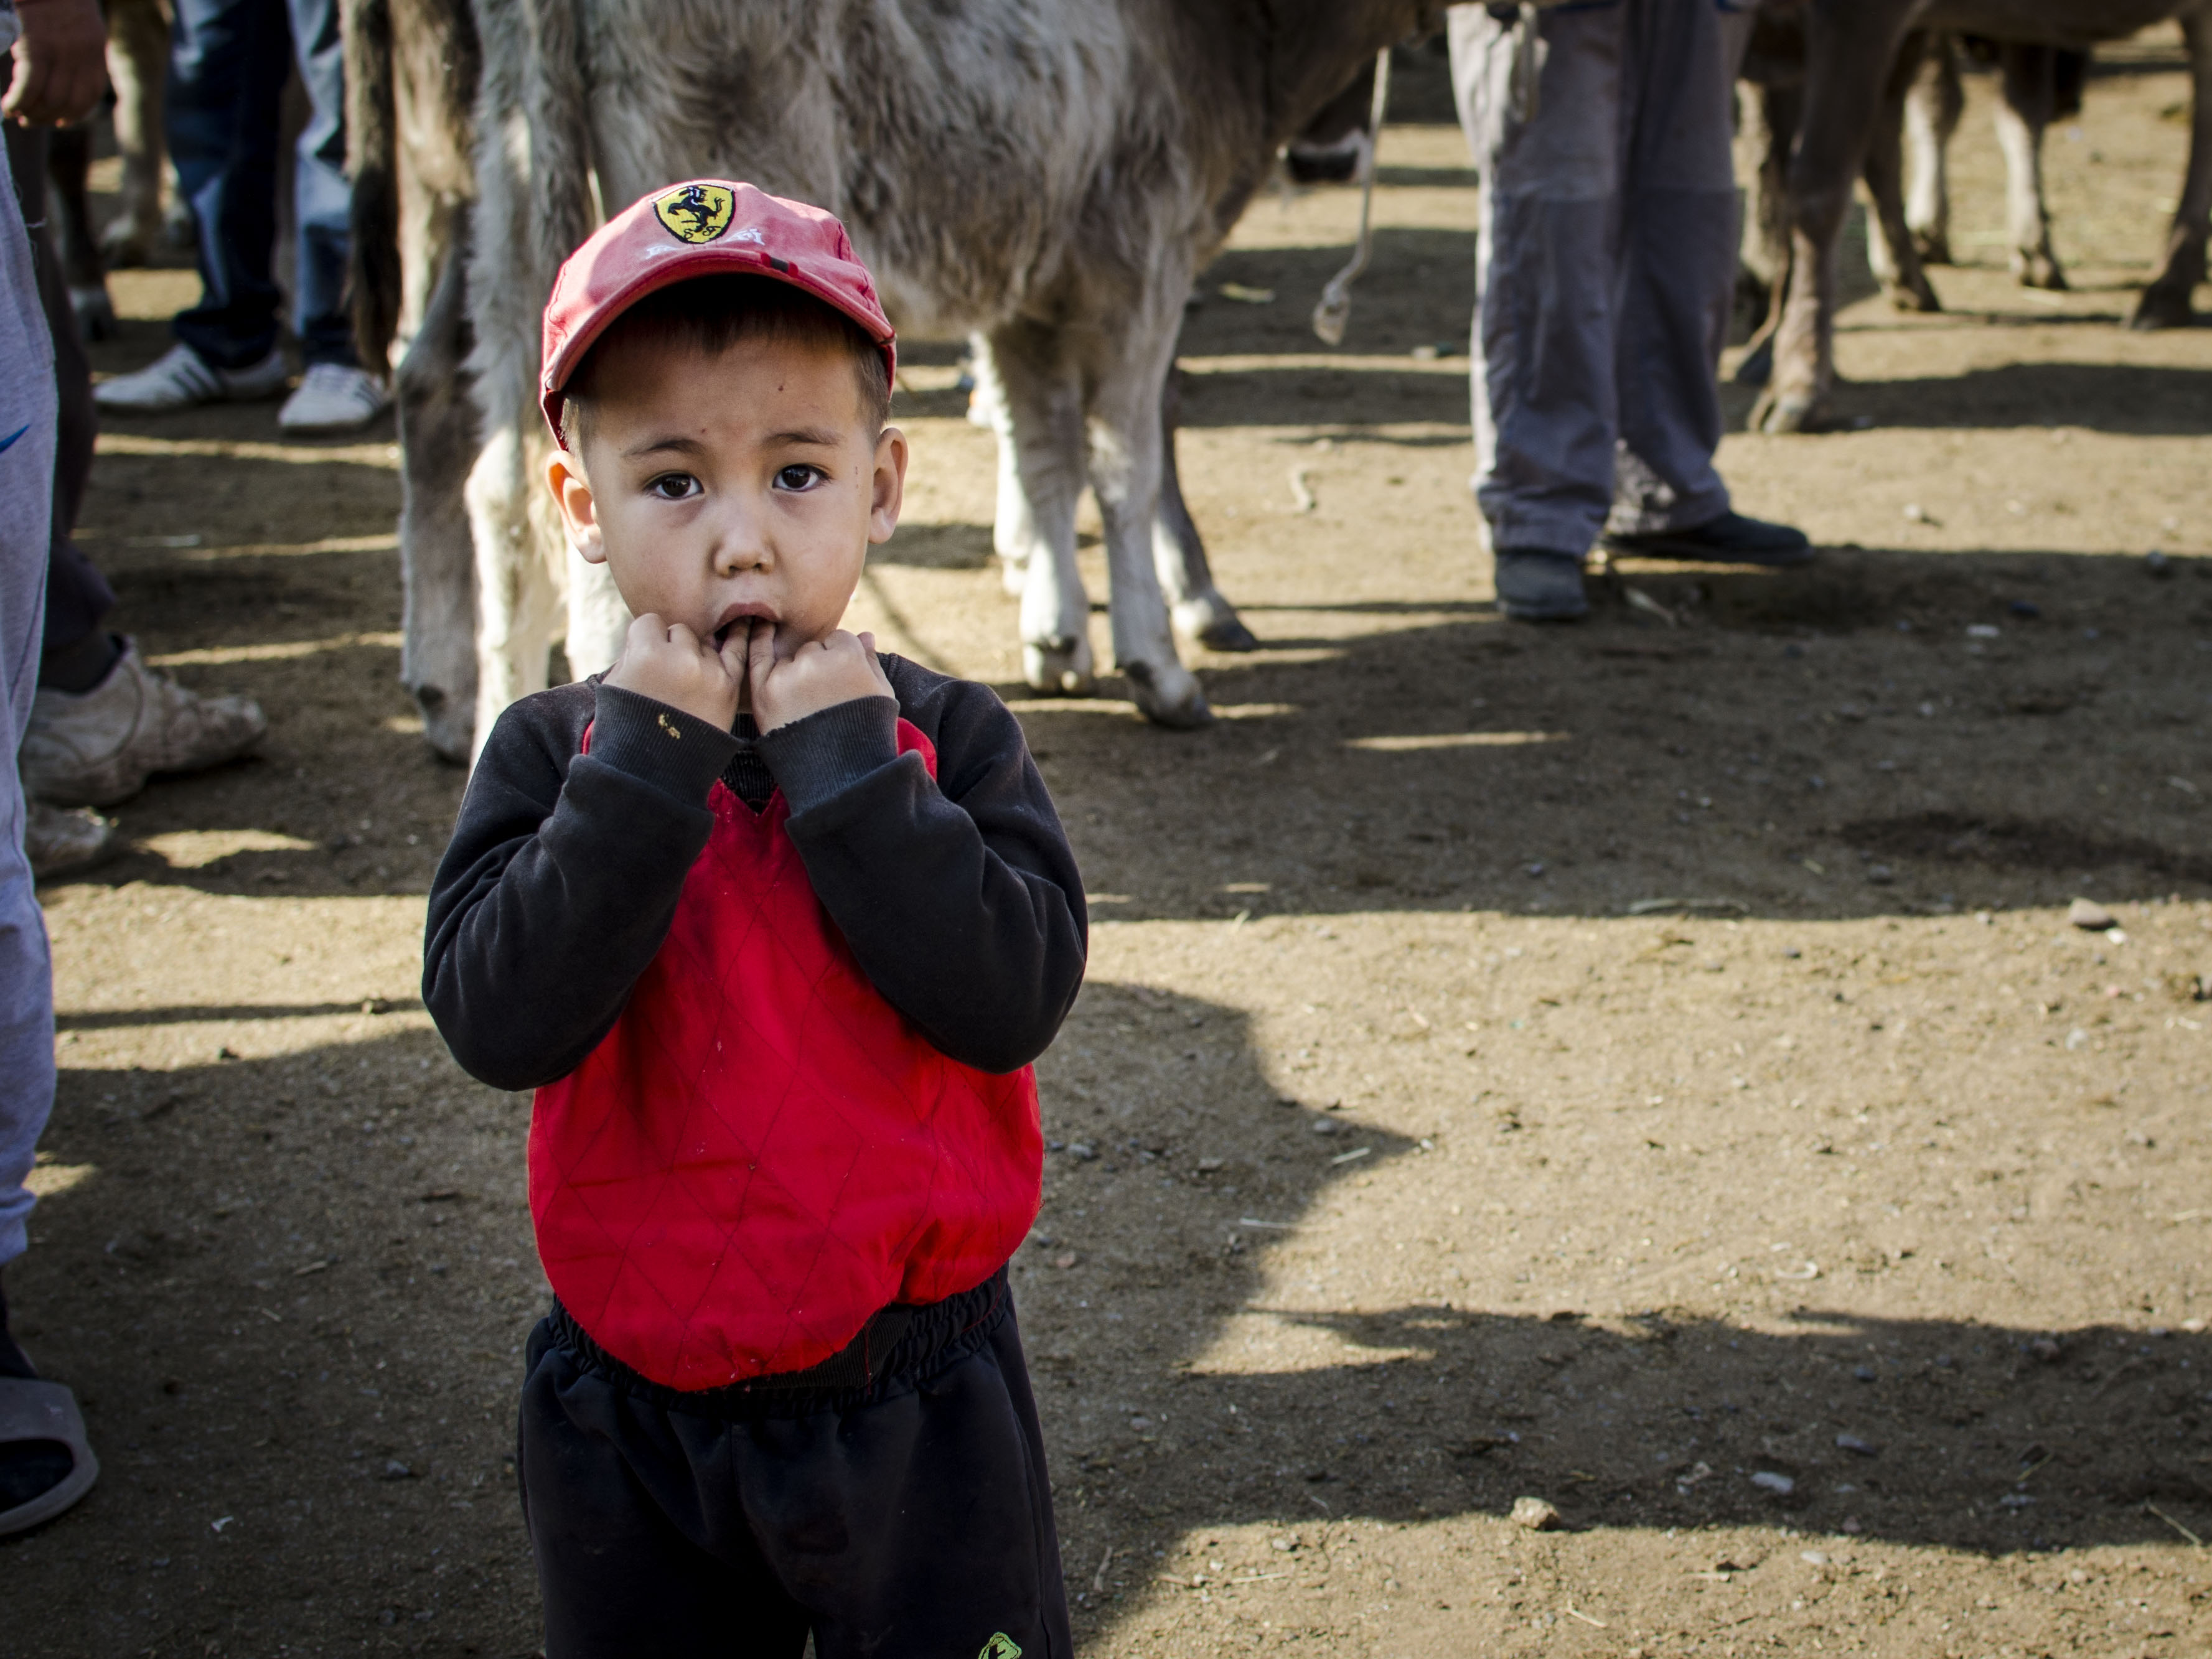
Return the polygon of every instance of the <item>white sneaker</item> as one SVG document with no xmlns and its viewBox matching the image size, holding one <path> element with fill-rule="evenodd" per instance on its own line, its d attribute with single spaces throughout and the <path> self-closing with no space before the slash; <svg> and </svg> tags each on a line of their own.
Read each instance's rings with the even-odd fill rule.
<svg viewBox="0 0 2212 1659">
<path fill-rule="evenodd" d="M 390 394 L 380 379 L 359 368 L 320 362 L 308 367 L 299 388 L 291 394 L 278 415 L 278 428 L 287 433 L 308 434 L 347 432 L 359 429 L 390 404 Z"/>
<path fill-rule="evenodd" d="M 241 696 L 201 697 L 146 664 L 132 641 L 100 685 L 82 695 L 42 688 L 37 691 L 20 752 L 20 769 L 26 793 L 58 806 L 109 806 L 137 793 L 152 774 L 197 771 L 236 758 L 257 746 L 268 725 L 258 703 Z"/>
<path fill-rule="evenodd" d="M 288 369 L 280 349 L 273 349 L 261 362 L 238 371 L 214 368 L 189 346 L 179 343 L 149 368 L 95 385 L 94 398 L 99 408 L 125 413 L 166 413 L 219 401 L 252 401 L 269 397 L 283 388 Z"/>
</svg>

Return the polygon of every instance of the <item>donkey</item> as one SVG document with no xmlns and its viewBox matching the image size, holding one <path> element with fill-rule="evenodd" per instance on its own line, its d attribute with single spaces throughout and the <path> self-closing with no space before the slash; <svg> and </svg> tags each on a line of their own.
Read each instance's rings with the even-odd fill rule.
<svg viewBox="0 0 2212 1659">
<path fill-rule="evenodd" d="M 1115 659 L 1143 714 L 1169 727 L 1211 718 L 1200 686 L 1178 658 L 1171 629 L 1242 630 L 1225 599 L 1194 582 L 1181 526 L 1163 523 L 1164 404 L 1179 321 L 1195 273 L 1218 248 L 1286 143 L 1381 48 L 1438 23 L 1435 0 L 477 0 L 473 180 L 446 205 L 444 270 L 418 283 L 420 317 L 386 304 L 367 327 L 415 328 L 398 373 L 407 459 L 410 681 L 438 748 L 463 754 L 511 700 L 543 686 L 565 608 L 567 658 L 576 672 L 611 661 L 628 619 L 602 572 L 566 553 L 534 481 L 548 441 L 537 416 L 539 313 L 558 264 L 602 214 L 677 178 L 720 173 L 826 207 L 844 220 L 902 332 L 980 340 L 1003 416 L 999 550 L 1023 568 L 1021 630 L 1028 683 L 1058 693 L 1090 690 L 1095 676 L 1073 529 L 1079 492 L 1092 489 L 1105 526 Z M 452 593 L 452 549 L 420 544 L 451 534 L 465 502 L 474 566 L 474 708 L 460 712 L 450 604 L 434 617 L 427 576 Z M 458 0 L 356 0 L 360 21 L 386 27 L 390 64 L 416 59 L 404 37 L 428 13 L 459 15 Z M 464 349 L 477 424 L 469 444 L 449 442 L 465 423 L 434 392 L 455 383 Z M 361 83 L 415 144 L 400 75 Z"/>
<path fill-rule="evenodd" d="M 1802 136 L 1789 170 L 1787 217 L 1791 248 L 1787 292 L 1776 335 L 1775 372 L 1752 416 L 1753 426 L 1771 432 L 1802 431 L 1820 424 L 1832 383 L 1837 240 L 1850 199 L 1851 183 L 1884 127 L 1884 95 L 1898 96 L 1893 78 L 1900 47 L 1914 29 L 1929 28 L 2086 51 L 2170 18 L 2180 21 L 2187 46 L 2195 97 L 2187 175 L 2168 234 L 2164 268 L 2142 295 L 2130 324 L 2138 329 L 2185 325 L 2191 320 L 2191 292 L 2204 278 L 2208 218 L 2212 216 L 2212 0 L 1802 0 L 1808 65 Z"/>
</svg>

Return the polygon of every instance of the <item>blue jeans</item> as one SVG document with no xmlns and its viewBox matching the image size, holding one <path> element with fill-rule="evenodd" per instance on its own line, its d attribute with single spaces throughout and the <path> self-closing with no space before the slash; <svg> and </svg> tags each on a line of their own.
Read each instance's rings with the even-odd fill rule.
<svg viewBox="0 0 2212 1659">
<path fill-rule="evenodd" d="M 294 323 L 307 362 L 356 362 L 345 301 L 351 189 L 344 173 L 343 81 L 337 0 L 176 0 L 166 110 L 167 137 L 182 189 L 197 217 L 202 301 L 174 319 L 175 336 L 214 367 L 236 370 L 258 362 L 278 343 L 280 294 L 271 276 L 282 94 L 295 55 L 313 110 L 297 145 L 295 200 L 298 229 Z"/>
<path fill-rule="evenodd" d="M 57 404 L 52 344 L 37 288 L 33 255 L 13 191 L 0 171 L 0 757 L 7 763 L 0 770 L 0 1267 L 24 1253 L 27 1220 L 34 1200 L 25 1185 L 55 1092 L 52 975 L 46 934 L 23 845 L 27 809 L 15 762 L 34 694 L 40 643 L 57 438 Z"/>
</svg>

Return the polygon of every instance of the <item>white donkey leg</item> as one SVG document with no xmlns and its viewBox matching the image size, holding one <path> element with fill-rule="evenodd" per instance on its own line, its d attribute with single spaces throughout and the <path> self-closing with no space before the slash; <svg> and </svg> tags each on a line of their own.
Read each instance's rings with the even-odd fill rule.
<svg viewBox="0 0 2212 1659">
<path fill-rule="evenodd" d="M 567 630 L 565 647 L 571 672 L 580 679 L 607 670 L 619 655 L 632 616 L 615 586 L 606 563 L 587 563 L 571 546 L 566 550 L 567 577 Z"/>
<path fill-rule="evenodd" d="M 1997 136 L 2007 162 L 2007 194 L 2011 267 L 2021 286 L 2057 290 L 2069 287 L 2052 246 L 2042 171 L 2043 139 L 2054 100 L 2055 55 L 2052 47 L 2006 43 L 2001 49 L 2002 98 L 1995 114 Z"/>
<path fill-rule="evenodd" d="M 1095 689 L 1095 665 L 1089 635 L 1089 604 L 1076 561 L 1075 510 L 1085 480 L 1080 385 L 1054 330 L 1018 321 L 994 331 L 989 347 L 1003 398 L 1001 526 L 1005 525 L 1005 457 L 1012 456 L 1013 490 L 1024 503 L 1033 538 L 1024 564 L 1020 614 L 1025 678 L 1033 688 L 1066 695 L 1087 695 Z"/>
<path fill-rule="evenodd" d="M 479 753 L 500 714 L 513 702 L 547 686 L 548 658 L 559 608 L 560 589 L 531 525 L 526 447 L 512 422 L 490 433 L 469 477 L 465 495 L 477 562 L 477 694 L 474 736 L 475 751 Z"/>
<path fill-rule="evenodd" d="M 1948 237 L 1950 204 L 1948 183 L 1948 149 L 1964 109 L 1955 42 L 1948 34 L 1932 40 L 1921 70 L 1906 97 L 1905 115 L 1907 173 L 1905 222 L 1924 265 L 1954 264 Z"/>
<path fill-rule="evenodd" d="M 997 491 L 994 527 L 994 551 L 1000 560 L 1005 592 L 1018 598 L 1024 592 L 1025 572 L 1040 540 L 1036 518 L 1024 489 L 1006 391 L 987 337 L 980 333 L 970 337 L 971 364 L 975 385 L 968 416 L 970 422 L 992 429 L 997 441 Z"/>
<path fill-rule="evenodd" d="M 1104 525 L 1115 659 L 1141 712 L 1158 725 L 1184 728 L 1206 724 L 1212 716 L 1198 679 L 1178 659 L 1154 548 L 1164 473 L 1160 392 L 1170 369 L 1179 315 L 1161 319 L 1139 313 L 1116 343 L 1118 355 L 1100 368 L 1089 414 L 1089 474 Z"/>
<path fill-rule="evenodd" d="M 473 724 L 477 712 L 476 560 L 465 502 L 469 465 L 476 449 L 477 410 L 461 368 L 466 334 L 463 255 L 449 242 L 430 303 L 394 374 L 403 482 L 400 541 L 404 590 L 402 681 L 418 702 L 429 745 L 447 760 L 465 763 L 474 753 Z"/>
</svg>

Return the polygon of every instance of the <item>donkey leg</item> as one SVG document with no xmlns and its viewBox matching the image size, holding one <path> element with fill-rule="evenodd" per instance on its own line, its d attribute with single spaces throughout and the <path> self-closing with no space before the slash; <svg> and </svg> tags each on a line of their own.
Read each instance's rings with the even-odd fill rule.
<svg viewBox="0 0 2212 1659">
<path fill-rule="evenodd" d="M 970 358 L 975 384 L 969 414 L 970 422 L 991 428 L 996 440 L 997 488 L 993 538 L 1006 592 L 1017 598 L 1023 594 L 1026 573 L 1041 540 L 1036 514 L 1024 491 L 1006 393 L 988 337 L 979 332 L 970 337 Z"/>
<path fill-rule="evenodd" d="M 1948 149 L 1961 117 L 1964 101 L 1955 41 L 1948 33 L 1935 36 L 1905 100 L 1905 111 L 1907 168 L 1905 225 L 1923 265 L 1954 264 L 1948 239 L 1950 206 L 1948 183 Z"/>
<path fill-rule="evenodd" d="M 465 295 L 465 210 L 455 215 L 453 239 L 445 250 L 429 304 L 394 376 L 403 477 L 400 539 L 404 587 L 402 680 L 421 709 L 427 742 L 444 759 L 465 763 L 472 754 L 477 703 L 476 562 L 466 502 L 469 465 L 477 451 L 477 414 L 464 370 L 470 343 Z"/>
<path fill-rule="evenodd" d="M 1999 143 L 2007 161 L 2007 194 L 2011 268 L 2022 287 L 2063 291 L 2069 286 L 2052 247 L 2042 169 L 2043 137 L 2052 116 L 2056 52 L 2050 46 L 2008 42 L 2001 47 L 2002 98 L 1995 116 Z"/>
<path fill-rule="evenodd" d="M 2139 330 L 2186 326 L 2193 323 L 2192 290 L 2206 278 L 2207 219 L 2212 219 L 2212 13 L 2201 8 L 2181 20 L 2192 78 L 2193 111 L 2187 171 L 2180 198 L 2168 235 L 2165 261 L 2160 275 L 2144 291 L 2130 325 Z"/>
<path fill-rule="evenodd" d="M 1087 695 L 1095 690 L 1095 663 L 1089 636 L 1089 604 L 1076 560 L 1075 510 L 1085 483 L 1081 384 L 1057 329 L 1019 319 L 991 331 L 988 353 L 1003 398 L 1001 526 L 1009 490 L 1023 503 L 1030 534 L 1029 550 L 1022 557 L 1021 629 L 1025 678 L 1033 688 L 1061 695 Z"/>
<path fill-rule="evenodd" d="M 1161 487 L 1153 535 L 1154 563 L 1177 631 L 1209 648 L 1227 653 L 1256 650 L 1260 643 L 1214 584 L 1203 541 L 1181 492 L 1176 452 L 1180 410 L 1181 370 L 1171 366 L 1164 384 L 1161 399 Z"/>
<path fill-rule="evenodd" d="M 1161 398 L 1180 322 L 1180 289 L 1170 316 L 1156 289 L 1149 307 L 1140 307 L 1115 340 L 1113 358 L 1097 365 L 1089 416 L 1088 473 L 1103 522 L 1111 592 L 1111 616 L 1115 660 L 1140 711 L 1156 724 L 1180 729 L 1203 725 L 1213 717 L 1197 678 L 1179 660 L 1154 550 L 1164 471 Z"/>
</svg>

